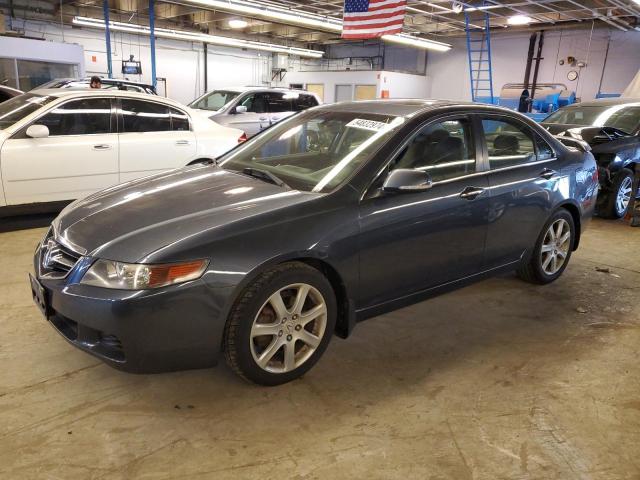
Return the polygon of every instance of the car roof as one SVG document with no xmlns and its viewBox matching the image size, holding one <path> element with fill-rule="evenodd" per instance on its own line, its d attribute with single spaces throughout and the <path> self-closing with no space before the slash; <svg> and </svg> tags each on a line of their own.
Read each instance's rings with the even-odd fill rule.
<svg viewBox="0 0 640 480">
<path fill-rule="evenodd" d="M 35 89 L 28 92 L 38 95 L 60 97 L 58 98 L 67 97 L 104 96 L 123 97 L 135 98 L 150 101 L 161 101 L 178 107 L 183 109 L 188 107 L 180 103 L 165 97 L 139 92 L 125 91 L 121 90 L 101 89 L 71 88 L 66 89 L 54 88 L 49 88 L 45 89 Z"/>
<path fill-rule="evenodd" d="M 640 103 L 640 98 L 628 98 L 614 97 L 612 98 L 605 98 L 582 102 L 572 104 L 565 107 L 566 108 L 575 108 L 585 106 L 591 107 L 594 106 L 612 106 L 630 104 Z"/>
<path fill-rule="evenodd" d="M 407 116 L 432 110 L 441 108 L 454 107 L 480 107 L 484 110 L 488 110 L 513 114 L 515 111 L 487 104 L 439 99 L 412 99 L 385 99 L 341 102 L 333 104 L 325 104 L 314 109 L 337 111 L 366 113 L 373 114 L 382 114 L 398 116 Z"/>
<path fill-rule="evenodd" d="M 264 91 L 278 91 L 291 92 L 291 91 L 313 95 L 315 94 L 306 90 L 299 89 L 295 89 L 283 87 L 254 86 L 232 86 L 228 87 L 223 87 L 217 88 L 205 93 L 210 93 L 214 91 L 229 91 L 243 93 L 241 92 Z"/>
<path fill-rule="evenodd" d="M 125 79 L 113 78 L 107 78 L 99 77 L 102 84 L 103 83 L 118 84 L 118 83 L 150 88 L 152 87 L 152 85 L 140 82 Z M 64 78 L 56 78 L 50 81 L 71 83 L 74 82 L 85 82 L 89 83 L 91 81 L 91 77 L 75 78 L 68 77 Z"/>
</svg>

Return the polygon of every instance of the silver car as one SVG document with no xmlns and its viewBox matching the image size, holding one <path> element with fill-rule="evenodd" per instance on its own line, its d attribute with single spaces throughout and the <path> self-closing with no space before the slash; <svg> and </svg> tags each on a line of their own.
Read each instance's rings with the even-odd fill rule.
<svg viewBox="0 0 640 480">
<path fill-rule="evenodd" d="M 191 108 L 211 113 L 210 119 L 222 125 L 243 130 L 250 137 L 279 121 L 295 113 L 320 104 L 320 99 L 314 94 L 306 91 L 280 88 L 258 87 L 239 87 L 216 90 L 206 93 L 189 104 Z"/>
</svg>

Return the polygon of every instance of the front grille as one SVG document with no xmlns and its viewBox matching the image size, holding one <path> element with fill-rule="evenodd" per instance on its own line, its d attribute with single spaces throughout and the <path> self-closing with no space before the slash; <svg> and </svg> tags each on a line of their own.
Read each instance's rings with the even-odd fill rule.
<svg viewBox="0 0 640 480">
<path fill-rule="evenodd" d="M 40 248 L 40 258 L 41 276 L 48 278 L 64 278 L 75 265 L 82 255 L 76 252 L 56 241 L 50 233 L 44 239 Z"/>
</svg>

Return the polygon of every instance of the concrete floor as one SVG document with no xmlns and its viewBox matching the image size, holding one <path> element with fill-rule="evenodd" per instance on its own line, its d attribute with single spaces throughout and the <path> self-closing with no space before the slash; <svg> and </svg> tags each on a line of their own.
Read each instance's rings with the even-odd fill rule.
<svg viewBox="0 0 640 480">
<path fill-rule="evenodd" d="M 361 324 L 349 340 L 334 339 L 321 362 L 303 379 L 278 388 L 258 388 L 240 381 L 222 364 L 215 369 L 140 377 L 116 371 L 68 345 L 43 319 L 31 300 L 27 279 L 33 248 L 44 232 L 44 228 L 0 233 L 0 479 L 254 478 L 507 479 L 640 479 L 640 232 L 621 223 L 595 220 L 564 276 L 552 286 L 536 287 L 506 275 Z"/>
</svg>

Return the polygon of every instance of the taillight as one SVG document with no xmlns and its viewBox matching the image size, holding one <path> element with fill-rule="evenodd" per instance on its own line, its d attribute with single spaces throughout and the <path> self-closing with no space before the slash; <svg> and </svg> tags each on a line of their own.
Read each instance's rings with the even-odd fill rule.
<svg viewBox="0 0 640 480">
<path fill-rule="evenodd" d="M 238 143 L 242 143 L 246 141 L 247 141 L 247 136 L 245 132 L 243 132 L 241 136 L 238 139 Z"/>
</svg>

